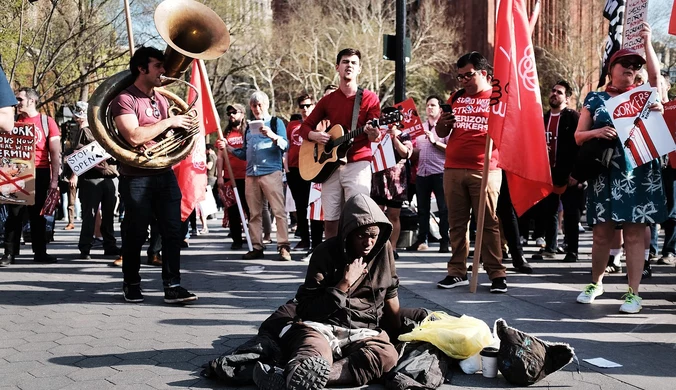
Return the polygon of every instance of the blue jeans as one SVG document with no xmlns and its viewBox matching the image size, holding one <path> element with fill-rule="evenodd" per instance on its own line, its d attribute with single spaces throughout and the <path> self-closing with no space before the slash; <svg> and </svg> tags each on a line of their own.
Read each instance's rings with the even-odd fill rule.
<svg viewBox="0 0 676 390">
<path fill-rule="evenodd" d="M 171 170 L 165 173 L 149 176 L 121 176 L 120 181 L 120 194 L 125 205 L 125 213 L 123 235 L 123 266 L 124 282 L 128 284 L 140 284 L 141 278 L 139 274 L 141 251 L 148 234 L 148 227 L 155 217 L 161 234 L 163 256 L 162 275 L 164 287 L 172 287 L 180 285 L 180 244 L 183 240 L 180 234 L 181 224 L 181 193 L 174 173 Z"/>
<path fill-rule="evenodd" d="M 666 167 L 663 171 L 662 179 L 666 198 L 668 215 L 668 219 L 662 223 L 665 231 L 665 237 L 661 255 L 666 256 L 669 254 L 676 254 L 676 174 L 676 170 L 670 167 Z"/>
<path fill-rule="evenodd" d="M 443 188 L 443 173 L 426 176 L 416 176 L 416 194 L 418 205 L 419 228 L 417 240 L 420 242 L 427 242 L 429 231 L 431 195 L 433 192 L 436 199 L 439 212 L 439 230 L 442 242 L 449 243 L 449 231 L 448 212 L 445 200 Z"/>
</svg>

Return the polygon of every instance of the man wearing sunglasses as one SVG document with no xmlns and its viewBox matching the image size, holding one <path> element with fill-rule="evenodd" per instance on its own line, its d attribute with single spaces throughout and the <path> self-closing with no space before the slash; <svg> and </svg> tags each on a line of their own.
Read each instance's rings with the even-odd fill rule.
<svg viewBox="0 0 676 390">
<path fill-rule="evenodd" d="M 544 229 L 546 246 L 537 254 L 533 255 L 533 259 L 541 260 L 545 258 L 552 259 L 559 251 L 557 240 L 559 201 L 563 202 L 565 239 L 567 246 L 564 262 L 577 262 L 579 234 L 578 225 L 584 200 L 584 191 L 581 185 L 575 184 L 569 186 L 569 179 L 579 148 L 576 143 L 574 135 L 578 124 L 579 116 L 578 112 L 567 107 L 569 100 L 572 95 L 572 89 L 568 82 L 561 80 L 552 87 L 549 96 L 550 109 L 544 116 L 544 120 L 552 179 L 555 190 L 536 205 L 536 221 L 540 223 Z"/>
<path fill-rule="evenodd" d="M 180 265 L 180 244 L 184 241 L 181 232 L 181 193 L 175 174 L 171 167 L 152 170 L 133 167 L 121 162 L 120 171 L 119 191 L 126 210 L 122 228 L 123 250 L 124 298 L 127 302 L 138 303 L 144 300 L 140 287 L 141 279 L 140 272 L 141 250 L 148 233 L 148 227 L 154 216 L 157 220 L 162 240 L 162 276 L 164 291 L 164 302 L 174 304 L 195 301 L 198 297 L 181 286 Z M 155 88 L 161 86 L 161 76 L 166 72 L 163 66 L 164 56 L 160 50 L 150 47 L 141 47 L 136 50 L 130 61 L 130 70 L 135 81 L 111 102 L 110 107 L 117 128 L 123 138 L 133 147 L 140 147 L 152 141 L 169 129 L 187 129 L 193 126 L 194 119 L 185 115 L 168 116 L 169 102 L 165 97 L 155 92 Z"/>
<path fill-rule="evenodd" d="M 450 134 L 447 145 L 443 180 L 450 230 L 449 236 L 453 254 L 447 265 L 448 274 L 445 279 L 437 283 L 438 287 L 447 289 L 468 285 L 466 261 L 469 253 L 468 230 L 471 209 L 477 216 L 483 172 L 485 149 L 492 88 L 489 80 L 490 66 L 486 58 L 476 51 L 461 56 L 457 63 L 458 73 L 457 77 L 463 92 L 458 92 L 450 98 L 448 103 L 452 105 L 452 113 L 444 113 L 437 123 L 437 133 L 439 137 L 445 137 Z M 502 264 L 502 252 L 498 218 L 496 210 L 502 179 L 502 172 L 497 166 L 499 155 L 494 146 L 491 154 L 489 176 L 487 182 L 487 199 L 483 232 L 482 261 L 492 283 L 490 290 L 493 293 L 507 293 L 505 268 Z"/>
</svg>

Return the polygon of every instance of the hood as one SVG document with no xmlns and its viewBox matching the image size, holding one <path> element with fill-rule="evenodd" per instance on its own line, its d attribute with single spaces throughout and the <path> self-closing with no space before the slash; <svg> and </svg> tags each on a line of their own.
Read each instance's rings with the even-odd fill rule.
<svg viewBox="0 0 676 390">
<path fill-rule="evenodd" d="M 392 230 L 392 226 L 386 216 L 377 204 L 369 197 L 363 194 L 357 194 L 347 200 L 344 206 L 339 223 L 339 228 L 338 232 L 342 253 L 347 257 L 345 240 L 351 232 L 358 228 L 363 226 L 377 224 L 381 230 L 377 241 L 374 247 L 364 260 L 369 261 L 379 254 L 390 237 Z"/>
</svg>

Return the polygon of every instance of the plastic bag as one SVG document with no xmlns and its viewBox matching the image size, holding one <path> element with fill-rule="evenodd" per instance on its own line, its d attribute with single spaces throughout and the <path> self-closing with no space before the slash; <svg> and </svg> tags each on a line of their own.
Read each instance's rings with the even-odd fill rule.
<svg viewBox="0 0 676 390">
<path fill-rule="evenodd" d="M 409 333 L 399 336 L 399 341 L 426 341 L 431 343 L 440 349 L 447 355 L 455 359 L 462 360 L 466 359 L 478 353 L 486 346 L 492 344 L 493 340 L 491 332 L 488 326 L 484 321 L 464 315 L 459 318 L 451 316 L 443 312 L 433 312 L 421 322 L 419 326 L 415 328 Z"/>
</svg>

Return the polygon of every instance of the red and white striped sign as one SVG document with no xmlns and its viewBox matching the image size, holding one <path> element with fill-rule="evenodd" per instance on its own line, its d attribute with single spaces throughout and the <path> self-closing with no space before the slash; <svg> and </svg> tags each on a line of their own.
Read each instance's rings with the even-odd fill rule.
<svg viewBox="0 0 676 390">
<path fill-rule="evenodd" d="M 392 141 L 389 134 L 385 134 L 379 143 L 371 143 L 372 154 L 371 167 L 373 173 L 379 172 L 390 168 L 396 165 L 396 161 L 393 148 Z"/>
<path fill-rule="evenodd" d="M 324 221 L 324 216 L 323 209 L 321 201 L 321 183 L 311 183 L 311 187 L 309 196 L 308 215 L 307 219 L 313 220 Z"/>
</svg>

